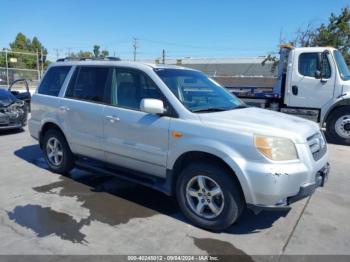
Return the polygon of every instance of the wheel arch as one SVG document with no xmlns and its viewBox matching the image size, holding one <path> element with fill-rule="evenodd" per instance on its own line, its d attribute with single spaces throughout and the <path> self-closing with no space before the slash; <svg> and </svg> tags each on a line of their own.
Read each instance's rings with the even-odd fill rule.
<svg viewBox="0 0 350 262">
<path fill-rule="evenodd" d="M 238 175 L 239 171 L 232 168 L 230 164 L 223 157 L 213 153 L 201 150 L 193 150 L 191 151 L 184 152 L 179 156 L 178 156 L 174 163 L 172 167 L 172 186 L 171 190 L 173 194 L 174 194 L 177 181 L 182 170 L 187 166 L 192 163 L 197 162 L 213 163 L 221 166 L 231 174 L 233 179 L 236 181 L 241 191 L 242 196 L 246 202 L 246 191 L 243 186 L 244 182 Z"/>
<path fill-rule="evenodd" d="M 62 130 L 58 124 L 52 121 L 48 121 L 43 124 L 40 130 L 39 137 L 39 144 L 42 149 L 43 143 L 43 139 L 45 135 L 45 133 L 49 130 L 54 129 L 61 133 L 66 140 L 68 142 L 67 138 Z"/>
<path fill-rule="evenodd" d="M 329 120 L 329 118 L 335 110 L 337 110 L 342 107 L 349 107 L 350 109 L 350 97 L 346 97 L 348 98 L 342 99 L 334 104 L 334 105 L 330 107 L 323 118 L 321 125 L 321 126 Z"/>
</svg>

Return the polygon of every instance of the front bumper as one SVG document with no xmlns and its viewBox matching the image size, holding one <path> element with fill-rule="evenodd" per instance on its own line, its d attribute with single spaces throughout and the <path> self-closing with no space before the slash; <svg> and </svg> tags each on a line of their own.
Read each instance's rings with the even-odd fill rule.
<svg viewBox="0 0 350 262">
<path fill-rule="evenodd" d="M 288 205 L 313 194 L 318 187 L 323 187 L 327 181 L 330 170 L 330 166 L 328 162 L 327 165 L 321 169 L 321 170 L 316 173 L 315 183 L 305 186 L 300 187 L 300 189 L 297 195 L 293 196 L 287 198 L 287 203 Z"/>
<path fill-rule="evenodd" d="M 0 112 L 0 130 L 3 130 L 20 128 L 26 125 L 27 123 L 27 112 L 23 110 L 19 111 L 13 112 Z"/>
<path fill-rule="evenodd" d="M 247 207 L 252 210 L 256 213 L 258 213 L 263 210 L 279 210 L 290 209 L 289 205 L 295 202 L 305 198 L 312 195 L 316 190 L 319 187 L 323 187 L 325 184 L 327 182 L 330 170 L 330 166 L 328 162 L 323 168 L 316 173 L 315 178 L 315 182 L 313 183 L 301 186 L 298 193 L 296 195 L 290 196 L 286 198 L 280 202 L 274 205 L 271 205 L 267 206 L 261 205 L 247 204 Z"/>
</svg>

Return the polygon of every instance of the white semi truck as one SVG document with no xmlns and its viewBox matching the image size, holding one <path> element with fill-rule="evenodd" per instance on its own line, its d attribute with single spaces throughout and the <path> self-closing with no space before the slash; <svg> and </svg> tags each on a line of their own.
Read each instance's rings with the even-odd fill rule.
<svg viewBox="0 0 350 262">
<path fill-rule="evenodd" d="M 288 45 L 282 45 L 280 52 L 280 58 L 278 68 L 278 75 L 274 86 L 268 90 L 260 85 L 246 83 L 244 86 L 230 87 L 229 90 L 239 97 L 248 104 L 253 105 L 303 117 L 319 123 L 322 127 L 326 128 L 326 134 L 329 140 L 333 142 L 346 145 L 350 145 L 350 72 L 340 51 L 331 47 L 316 47 L 294 48 Z"/>
</svg>

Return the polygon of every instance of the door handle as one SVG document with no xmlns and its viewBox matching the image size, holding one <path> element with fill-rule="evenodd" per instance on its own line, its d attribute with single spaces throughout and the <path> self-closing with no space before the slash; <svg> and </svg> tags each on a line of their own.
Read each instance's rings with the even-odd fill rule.
<svg viewBox="0 0 350 262">
<path fill-rule="evenodd" d="M 298 87 L 294 85 L 293 87 L 292 85 L 292 91 L 293 95 L 298 95 Z"/>
<path fill-rule="evenodd" d="M 105 119 L 112 123 L 117 122 L 115 121 L 120 121 L 120 118 L 116 116 L 105 116 Z"/>
<path fill-rule="evenodd" d="M 70 111 L 70 108 L 65 106 L 61 106 L 59 107 L 61 111 L 66 111 L 64 112 Z"/>
</svg>

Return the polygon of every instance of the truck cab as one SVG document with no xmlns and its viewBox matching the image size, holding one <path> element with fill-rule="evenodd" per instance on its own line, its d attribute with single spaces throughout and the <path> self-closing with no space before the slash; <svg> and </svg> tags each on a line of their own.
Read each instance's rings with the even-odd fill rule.
<svg viewBox="0 0 350 262">
<path fill-rule="evenodd" d="M 253 87 L 249 90 L 253 90 L 248 94 L 241 90 L 233 89 L 232 91 L 248 103 L 295 115 L 320 123 L 321 127 L 325 127 L 327 136 L 332 142 L 343 144 L 350 145 L 350 72 L 340 51 L 332 47 L 314 47 L 294 48 L 290 46 L 282 46 L 280 52 L 280 57 L 276 82 L 271 92 L 261 92 Z"/>
</svg>

